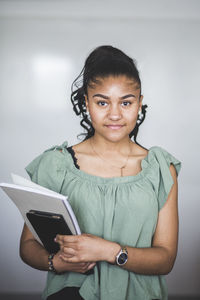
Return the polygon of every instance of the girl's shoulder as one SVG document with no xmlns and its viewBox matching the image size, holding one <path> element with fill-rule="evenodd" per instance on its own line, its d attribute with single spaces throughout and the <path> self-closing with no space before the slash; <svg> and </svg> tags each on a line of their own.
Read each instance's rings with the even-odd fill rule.
<svg viewBox="0 0 200 300">
<path fill-rule="evenodd" d="M 25 169 L 29 176 L 32 181 L 45 187 L 52 189 L 57 192 L 59 191 L 62 181 L 59 179 L 63 179 L 67 169 L 71 162 L 71 161 L 68 155 L 64 155 L 68 152 L 66 148 L 68 146 L 68 142 L 66 141 L 60 145 L 55 145 L 47 149 L 33 159 L 25 168 Z"/>
</svg>

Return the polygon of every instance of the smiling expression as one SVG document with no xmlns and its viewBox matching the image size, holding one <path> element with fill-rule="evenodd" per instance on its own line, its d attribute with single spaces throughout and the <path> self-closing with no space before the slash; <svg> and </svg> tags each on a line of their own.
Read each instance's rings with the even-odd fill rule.
<svg viewBox="0 0 200 300">
<path fill-rule="evenodd" d="M 127 138 L 130 133 L 135 127 L 138 115 L 139 109 L 141 109 L 143 96 L 140 95 L 140 89 L 137 82 L 132 79 L 130 79 L 124 75 L 117 76 L 110 76 L 103 78 L 97 78 L 98 82 L 96 83 L 91 83 L 88 89 L 88 96 L 85 98 L 87 110 L 88 110 L 90 115 L 92 124 L 95 130 L 95 136 L 99 135 L 104 138 L 111 141 L 118 141 L 124 138 Z"/>
</svg>

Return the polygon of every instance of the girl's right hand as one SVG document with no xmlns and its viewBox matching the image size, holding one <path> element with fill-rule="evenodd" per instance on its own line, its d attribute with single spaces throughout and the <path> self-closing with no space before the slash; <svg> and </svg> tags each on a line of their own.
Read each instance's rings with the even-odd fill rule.
<svg viewBox="0 0 200 300">
<path fill-rule="evenodd" d="M 89 262 L 75 263 L 69 263 L 64 261 L 59 257 L 61 253 L 61 251 L 58 251 L 54 256 L 53 261 L 53 265 L 57 272 L 60 273 L 69 271 L 74 272 L 82 273 L 83 274 L 87 272 L 89 270 L 93 268 L 96 264 L 96 263 Z"/>
</svg>

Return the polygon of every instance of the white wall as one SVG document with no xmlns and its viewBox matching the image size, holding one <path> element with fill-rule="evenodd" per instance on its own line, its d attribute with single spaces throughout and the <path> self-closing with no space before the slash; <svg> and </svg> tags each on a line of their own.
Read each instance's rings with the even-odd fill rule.
<svg viewBox="0 0 200 300">
<path fill-rule="evenodd" d="M 182 168 L 179 179 L 180 236 L 178 257 L 172 273 L 167 277 L 170 294 L 200 295 L 199 281 L 200 271 L 200 240 L 199 219 L 200 203 L 198 198 L 200 193 L 199 182 L 199 119 L 200 101 L 199 97 L 200 39 L 200 2 L 192 0 L 164 1 L 122 1 L 76 1 L 0 1 L 0 135 L 1 139 L 0 156 L 0 181 L 11 181 L 10 176 L 11 171 L 26 177 L 24 168 L 34 157 L 53 145 L 62 143 L 65 139 L 71 144 L 77 143 L 76 135 L 82 131 L 79 124 L 80 120 L 73 112 L 70 100 L 70 87 L 73 80 L 81 70 L 86 57 L 94 47 L 104 44 L 109 44 L 118 47 L 137 60 L 143 84 L 144 104 L 148 105 L 147 117 L 139 132 L 138 141 L 146 147 L 160 145 L 182 161 Z M 0 227 L 0 239 L 1 243 L 0 260 L 1 273 L 0 292 L 40 292 L 44 285 L 46 273 L 29 268 L 20 260 L 18 252 L 19 240 L 23 224 L 20 214 L 4 193 L 0 191 L 1 210 Z"/>
</svg>

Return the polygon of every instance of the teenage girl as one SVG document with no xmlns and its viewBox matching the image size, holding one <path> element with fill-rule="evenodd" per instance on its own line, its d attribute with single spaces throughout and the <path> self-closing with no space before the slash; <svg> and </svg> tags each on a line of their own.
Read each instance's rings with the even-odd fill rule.
<svg viewBox="0 0 200 300">
<path fill-rule="evenodd" d="M 142 104 L 143 98 L 139 73 L 133 60 L 120 50 L 111 46 L 102 46 L 95 49 L 87 58 L 83 69 L 73 84 L 71 99 L 75 113 L 81 117 L 81 125 L 85 130 L 83 141 L 70 147 L 66 141 L 61 145 L 54 146 L 45 151 L 33 160 L 26 168 L 31 180 L 43 186 L 68 196 L 71 205 L 78 220 L 82 234 L 74 236 L 57 235 L 55 240 L 60 246 L 60 251 L 56 253 L 49 253 L 36 240 L 25 224 L 22 233 L 20 247 L 20 254 L 23 261 L 32 267 L 40 270 L 49 271 L 45 289 L 43 293 L 43 299 L 54 300 L 58 299 L 113 300 L 138 300 L 167 299 L 167 290 L 164 275 L 169 273 L 173 267 L 177 252 L 178 230 L 178 218 L 177 199 L 178 195 L 177 176 L 181 167 L 181 162 L 160 146 L 153 146 L 147 149 L 139 144 L 136 140 L 138 129 L 145 118 L 147 105 Z"/>
</svg>

